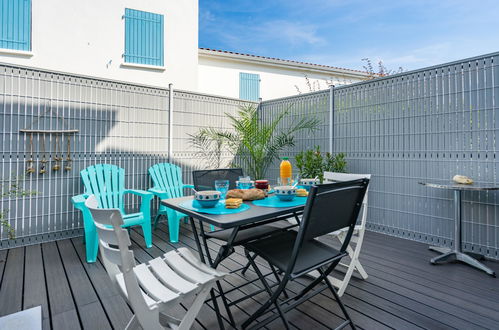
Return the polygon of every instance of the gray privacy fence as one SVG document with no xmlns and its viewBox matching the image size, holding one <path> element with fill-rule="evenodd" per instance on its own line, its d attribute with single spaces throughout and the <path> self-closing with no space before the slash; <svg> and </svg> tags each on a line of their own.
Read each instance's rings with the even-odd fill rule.
<svg viewBox="0 0 499 330">
<path fill-rule="evenodd" d="M 307 135 L 298 137 L 298 145 L 289 155 L 294 156 L 297 152 L 320 144 L 322 151 L 332 147 L 333 153 L 346 152 L 349 173 L 371 173 L 373 177 L 370 188 L 368 229 L 428 243 L 449 246 L 453 245 L 453 192 L 420 186 L 417 182 L 448 180 L 456 174 L 466 175 L 481 183 L 499 184 L 499 52 L 478 57 L 365 82 L 335 88 L 333 94 L 325 91 L 261 103 L 262 120 L 270 118 L 277 112 L 289 107 L 317 116 L 325 123 L 313 138 Z M 499 192 L 466 192 L 463 196 L 463 241 L 465 250 L 480 253 L 499 260 Z M 334 110 L 332 139 L 327 139 L 330 122 L 327 112 Z M 269 172 L 270 176 L 277 176 L 277 163 Z M 330 97 L 333 101 L 334 109 L 329 104 Z"/>
<path fill-rule="evenodd" d="M 248 102 L 175 90 L 171 102 L 169 89 L 144 86 L 7 65 L 0 65 L 0 129 L 1 143 L 0 176 L 4 189 L 9 178 L 19 177 L 20 184 L 24 189 L 37 192 L 35 196 L 4 198 L 0 199 L 0 209 L 8 211 L 6 218 L 14 231 L 16 238 L 9 241 L 7 231 L 2 227 L 0 231 L 0 248 L 5 248 L 82 235 L 82 219 L 80 213 L 73 208 L 69 198 L 83 192 L 79 172 L 87 166 L 99 163 L 115 164 L 125 169 L 126 188 L 145 189 L 152 187 L 146 170 L 155 163 L 168 161 L 171 155 L 171 162 L 182 166 L 186 183 L 190 182 L 192 169 L 203 167 L 203 162 L 197 159 L 195 151 L 188 141 L 188 133 L 195 133 L 198 128 L 207 126 L 226 127 L 228 122 L 223 112 L 235 113 L 239 106 Z M 60 141 L 60 147 L 56 148 L 56 134 L 33 135 L 34 165 L 37 172 L 29 175 L 25 175 L 26 161 L 30 156 L 30 134 L 18 132 L 24 128 L 47 130 L 78 129 L 78 133 L 70 136 L 71 144 L 72 170 L 51 171 L 56 149 L 63 149 L 63 158 L 67 156 L 67 134 Z M 48 160 L 46 174 L 39 174 L 42 159 L 41 144 L 45 144 L 45 156 Z M 126 205 L 129 210 L 138 208 L 139 199 L 127 196 Z M 170 126 L 170 104 L 173 105 L 172 122 Z M 62 162 L 63 168 L 68 162 Z"/>
</svg>

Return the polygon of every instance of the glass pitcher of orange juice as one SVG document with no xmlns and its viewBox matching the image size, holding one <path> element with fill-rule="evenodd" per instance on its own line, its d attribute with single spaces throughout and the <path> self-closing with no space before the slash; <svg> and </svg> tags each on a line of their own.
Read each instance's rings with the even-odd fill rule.
<svg viewBox="0 0 499 330">
<path fill-rule="evenodd" d="M 292 166 L 288 158 L 289 157 L 283 157 L 283 158 L 280 164 L 280 174 L 281 184 L 284 185 L 291 185 L 292 171 Z"/>
</svg>

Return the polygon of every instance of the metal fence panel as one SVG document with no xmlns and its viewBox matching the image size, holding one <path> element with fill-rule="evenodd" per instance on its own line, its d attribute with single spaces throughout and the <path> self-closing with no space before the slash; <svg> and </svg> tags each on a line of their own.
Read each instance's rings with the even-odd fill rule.
<svg viewBox="0 0 499 330">
<path fill-rule="evenodd" d="M 373 174 L 370 191 L 368 229 L 419 241 L 448 246 L 453 245 L 453 205 L 452 192 L 420 186 L 418 182 L 449 179 L 456 174 L 468 175 L 478 182 L 499 184 L 498 144 L 499 124 L 499 53 L 478 57 L 409 72 L 361 83 L 334 88 L 334 123 L 333 152 L 346 152 L 349 172 Z M 466 192 L 463 197 L 463 248 L 499 260 L 499 192 Z M 307 113 L 322 118 L 327 128 L 329 122 L 325 119 L 330 105 L 323 101 L 328 90 L 271 101 L 266 101 L 261 104 L 262 117 L 267 120 L 283 109 L 306 103 Z M 320 145 L 324 151 L 328 142 L 320 129 L 314 136 L 308 136 L 288 155 L 293 156 L 298 151 Z M 277 176 L 278 164 L 274 164 L 268 176 Z"/>
<path fill-rule="evenodd" d="M 47 174 L 39 174 L 40 160 L 44 157 L 39 148 L 43 139 L 38 133 L 34 135 L 34 162 L 38 173 L 24 175 L 22 185 L 25 189 L 38 192 L 35 196 L 4 198 L 0 199 L 0 209 L 8 210 L 7 219 L 15 231 L 16 240 L 9 240 L 7 231 L 0 227 L 0 249 L 81 235 L 83 226 L 80 212 L 74 209 L 69 198 L 84 191 L 78 173 L 87 166 L 99 163 L 115 164 L 125 169 L 125 187 L 144 190 L 152 186 L 146 170 L 155 163 L 168 161 L 169 129 L 169 89 L 144 86 L 7 65 L 0 65 L 0 128 L 1 142 L 0 176 L 2 183 L 14 176 L 23 176 L 29 154 L 29 134 L 20 133 L 19 129 L 28 127 L 40 129 L 57 129 L 70 128 L 79 129 L 78 133 L 71 137 L 73 162 L 71 171 L 51 171 L 53 161 L 49 161 Z M 183 167 L 185 182 L 191 182 L 191 169 L 199 168 L 203 163 L 196 159 L 195 152 L 188 142 L 188 133 L 195 133 L 199 127 L 210 126 L 226 128 L 228 124 L 225 112 L 234 114 L 239 107 L 248 102 L 187 92 L 176 91 L 174 95 L 173 150 L 173 162 Z M 45 139 L 46 155 L 48 159 L 54 156 L 55 135 L 47 135 Z M 127 210 L 137 210 L 140 201 L 137 197 L 127 196 L 125 201 Z M 46 116 L 38 119 L 48 109 L 53 111 Z M 56 116 L 64 116 L 65 126 Z M 157 200 L 152 208 L 157 208 Z M 225 154 L 227 162 L 231 159 Z"/>
</svg>

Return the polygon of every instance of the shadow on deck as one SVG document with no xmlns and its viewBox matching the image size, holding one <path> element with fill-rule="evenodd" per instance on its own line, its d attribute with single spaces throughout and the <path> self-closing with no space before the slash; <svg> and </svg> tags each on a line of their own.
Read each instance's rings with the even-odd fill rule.
<svg viewBox="0 0 499 330">
<path fill-rule="evenodd" d="M 353 279 L 342 298 L 357 326 L 364 329 L 418 329 L 453 329 L 499 329 L 499 280 L 464 265 L 454 264 L 431 266 L 428 260 L 436 254 L 427 250 L 427 245 L 367 231 L 361 258 L 361 261 L 370 277 L 366 280 Z M 112 286 L 101 263 L 86 264 L 82 237 L 0 251 L 0 316 L 36 306 L 42 305 L 44 329 L 123 329 L 131 316 L 131 310 Z M 324 291 L 289 314 L 292 326 L 298 329 L 322 329 L 333 328 L 341 322 L 341 313 L 328 292 Z M 136 259 L 140 262 L 146 261 L 178 246 L 186 246 L 195 250 L 195 243 L 189 226 L 183 226 L 179 244 L 169 244 L 166 225 L 162 224 L 154 233 L 152 249 L 145 249 L 141 233 L 132 229 L 131 236 Z M 266 292 L 249 299 L 233 310 L 236 321 L 240 325 L 266 298 Z M 214 311 L 205 304 L 193 328 L 200 329 L 218 329 Z M 227 271 L 238 268 L 245 264 L 245 258 L 238 248 L 236 253 L 223 263 L 221 269 Z M 246 280 L 238 272 L 222 283 L 227 290 Z M 228 296 L 229 300 L 239 299 L 246 291 L 255 290 L 255 284 L 232 292 Z M 308 280 L 304 279 L 289 286 L 291 291 L 298 291 Z M 282 329 L 282 324 L 279 319 L 268 325 L 268 329 Z M 484 262 L 498 273 L 499 266 L 498 262 Z M 218 250 L 218 242 L 211 242 L 210 247 L 214 252 Z M 253 279 L 256 275 L 249 271 L 246 276 Z M 177 312 L 183 312 L 182 305 Z"/>
</svg>

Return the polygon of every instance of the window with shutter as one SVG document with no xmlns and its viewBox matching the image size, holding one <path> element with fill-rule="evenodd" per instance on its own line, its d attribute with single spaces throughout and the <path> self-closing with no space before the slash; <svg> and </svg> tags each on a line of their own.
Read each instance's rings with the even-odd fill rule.
<svg viewBox="0 0 499 330">
<path fill-rule="evenodd" d="M 253 74 L 240 72 L 239 91 L 239 98 L 243 100 L 254 101 L 258 101 L 260 97 L 260 79 L 258 74 Z"/>
<path fill-rule="evenodd" d="M 132 63 L 156 66 L 164 66 L 164 20 L 163 15 L 125 8 L 125 46 L 124 61 L 127 63 Z"/>
<path fill-rule="evenodd" d="M 31 51 L 31 0 L 0 0 L 0 48 L 6 49 L 26 51 Z"/>
</svg>

